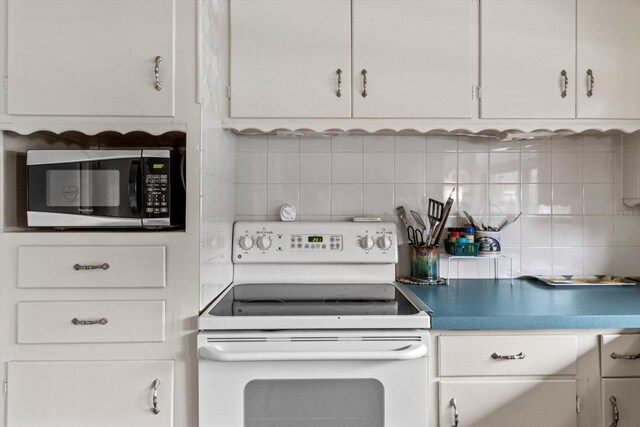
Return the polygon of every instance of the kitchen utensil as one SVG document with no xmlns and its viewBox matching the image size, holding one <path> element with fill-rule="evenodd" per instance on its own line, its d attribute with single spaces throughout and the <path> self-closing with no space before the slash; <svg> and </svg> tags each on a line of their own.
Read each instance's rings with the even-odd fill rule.
<svg viewBox="0 0 640 427">
<path fill-rule="evenodd" d="M 463 213 L 471 225 L 477 230 L 481 229 L 479 228 L 475 222 L 474 218 L 466 211 L 463 211 Z"/>
<path fill-rule="evenodd" d="M 404 206 L 400 206 L 396 209 L 397 211 L 399 216 L 405 226 L 405 228 L 408 228 L 410 226 L 407 219 L 407 215 Z"/>
<path fill-rule="evenodd" d="M 434 233 L 430 235 L 430 242 L 429 240 L 430 245 L 437 245 L 439 242 L 443 232 L 446 226 L 446 222 L 450 213 L 452 206 L 454 201 L 452 197 L 455 191 L 455 186 L 451 192 L 448 198 L 444 207 L 444 211 L 441 216 L 440 221 Z"/>
<path fill-rule="evenodd" d="M 478 256 L 485 257 L 492 257 L 500 255 L 501 251 L 501 232 L 497 231 L 477 231 L 475 237 L 476 235 L 476 241 L 479 245 Z"/>
<path fill-rule="evenodd" d="M 428 217 L 430 226 L 429 231 L 427 234 L 427 242 L 430 242 L 433 234 L 435 230 L 435 227 L 438 222 L 442 220 L 443 210 L 444 205 L 440 202 L 433 199 L 429 199 L 428 210 Z"/>
<path fill-rule="evenodd" d="M 426 226 L 423 220 L 418 212 L 412 210 L 410 211 L 419 228 L 423 231 L 427 230 L 426 229 Z"/>
<path fill-rule="evenodd" d="M 410 245 L 415 247 L 424 246 L 425 244 L 424 234 L 422 230 L 416 229 L 412 226 L 407 226 L 407 234 Z"/>
<path fill-rule="evenodd" d="M 498 226 L 497 231 L 501 231 L 502 230 L 507 226 L 513 223 L 518 220 L 522 213 L 521 211 L 518 215 L 511 214 L 507 216 L 503 222 Z"/>
</svg>

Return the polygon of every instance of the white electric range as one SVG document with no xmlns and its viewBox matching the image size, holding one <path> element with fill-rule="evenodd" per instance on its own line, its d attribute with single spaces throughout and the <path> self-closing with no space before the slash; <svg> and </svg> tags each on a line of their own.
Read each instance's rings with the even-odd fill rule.
<svg viewBox="0 0 640 427">
<path fill-rule="evenodd" d="M 402 285 L 394 283 L 397 248 L 396 225 L 391 223 L 324 222 L 320 223 L 239 222 L 234 225 L 234 282 L 214 300 L 199 318 L 198 354 L 199 358 L 199 401 L 200 425 L 210 427 L 381 427 L 427 426 L 428 345 L 429 309 Z"/>
</svg>

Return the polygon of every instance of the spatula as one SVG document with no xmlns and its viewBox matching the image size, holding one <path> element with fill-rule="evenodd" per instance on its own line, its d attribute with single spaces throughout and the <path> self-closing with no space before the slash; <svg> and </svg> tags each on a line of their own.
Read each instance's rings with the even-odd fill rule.
<svg viewBox="0 0 640 427">
<path fill-rule="evenodd" d="M 442 202 L 437 201 L 433 199 L 429 199 L 428 208 L 428 218 L 430 226 L 429 232 L 425 241 L 429 242 L 434 233 L 436 224 L 442 220 L 444 206 Z"/>
<path fill-rule="evenodd" d="M 426 230 L 426 225 L 418 212 L 412 210 L 410 211 L 419 228 L 423 231 Z"/>
<path fill-rule="evenodd" d="M 444 207 L 444 211 L 441 215 L 437 229 L 432 237 L 429 241 L 431 246 L 438 245 L 441 237 L 446 226 L 446 222 L 448 218 L 454 201 L 452 197 L 455 191 L 455 186 L 449 196 Z"/>
</svg>

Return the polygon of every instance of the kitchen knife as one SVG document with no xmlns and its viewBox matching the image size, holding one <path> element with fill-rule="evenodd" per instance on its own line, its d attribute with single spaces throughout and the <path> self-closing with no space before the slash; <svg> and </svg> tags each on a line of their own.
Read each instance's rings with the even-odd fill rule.
<svg viewBox="0 0 640 427">
<path fill-rule="evenodd" d="M 454 201 L 452 197 L 454 192 L 456 188 L 454 187 L 451 192 L 448 198 L 444 207 L 442 221 L 438 223 L 435 230 L 429 243 L 431 247 L 437 245 L 445 228 L 446 228 L 446 224 L 451 209 Z"/>
</svg>

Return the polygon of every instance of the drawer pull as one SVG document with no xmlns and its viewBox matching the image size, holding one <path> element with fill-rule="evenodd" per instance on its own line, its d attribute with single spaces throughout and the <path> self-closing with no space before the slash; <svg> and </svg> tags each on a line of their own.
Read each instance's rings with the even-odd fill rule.
<svg viewBox="0 0 640 427">
<path fill-rule="evenodd" d="M 108 270 L 110 267 L 109 263 L 105 263 L 97 265 L 83 265 L 76 263 L 73 267 L 75 271 L 86 270 L 95 270 L 99 269 L 104 270 Z"/>
<path fill-rule="evenodd" d="M 515 355 L 500 355 L 496 353 L 491 354 L 491 358 L 495 360 L 500 359 L 513 360 L 520 359 L 518 360 L 523 359 L 526 357 L 524 353 L 521 352 Z"/>
<path fill-rule="evenodd" d="M 610 425 L 610 427 L 617 427 L 620 419 L 619 412 L 617 405 L 617 401 L 615 397 L 616 396 L 611 396 L 609 399 L 612 405 L 613 413 L 613 421 Z"/>
<path fill-rule="evenodd" d="M 450 406 L 453 408 L 454 412 L 454 422 L 453 427 L 458 427 L 459 421 L 459 416 L 457 404 L 455 398 L 452 398 L 450 401 Z"/>
<path fill-rule="evenodd" d="M 80 320 L 77 318 L 73 318 L 71 321 L 72 324 L 77 325 L 105 325 L 108 323 L 108 319 L 103 317 L 103 318 L 96 320 Z"/>
<path fill-rule="evenodd" d="M 640 359 L 640 353 L 633 355 L 622 355 L 614 352 L 609 356 L 613 359 L 614 359 L 635 360 Z"/>
<path fill-rule="evenodd" d="M 153 388 L 152 397 L 152 402 L 153 406 L 152 411 L 155 415 L 159 414 L 160 410 L 158 406 L 158 390 L 160 383 L 161 383 L 159 379 L 155 379 L 153 383 L 152 390 Z"/>
</svg>

